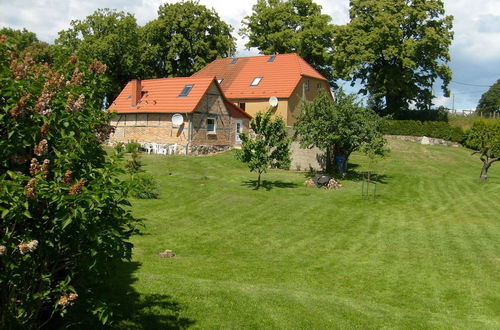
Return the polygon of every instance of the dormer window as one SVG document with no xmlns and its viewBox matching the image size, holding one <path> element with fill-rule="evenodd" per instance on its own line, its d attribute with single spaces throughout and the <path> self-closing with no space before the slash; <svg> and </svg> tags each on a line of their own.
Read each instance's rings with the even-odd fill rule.
<svg viewBox="0 0 500 330">
<path fill-rule="evenodd" d="M 238 58 L 233 58 L 229 64 L 235 64 L 238 60 Z"/>
<path fill-rule="evenodd" d="M 274 61 L 276 57 L 276 55 L 272 55 L 272 57 L 271 55 L 267 61 L 268 62 L 274 62 Z"/>
<path fill-rule="evenodd" d="M 187 86 L 186 84 L 179 95 L 179 97 L 184 97 L 188 96 L 188 95 L 193 87 L 195 85 L 193 84 L 187 84 Z"/>
<path fill-rule="evenodd" d="M 255 77 L 250 85 L 251 86 L 258 86 L 261 81 L 264 78 L 262 77 Z"/>
</svg>

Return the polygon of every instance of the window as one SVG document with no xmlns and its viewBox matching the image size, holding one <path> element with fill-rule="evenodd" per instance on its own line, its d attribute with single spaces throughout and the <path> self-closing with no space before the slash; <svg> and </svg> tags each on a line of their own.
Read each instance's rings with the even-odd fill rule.
<svg viewBox="0 0 500 330">
<path fill-rule="evenodd" d="M 255 77 L 250 85 L 251 86 L 258 86 L 260 82 L 263 78 L 264 77 Z"/>
<path fill-rule="evenodd" d="M 306 80 L 304 83 L 304 90 L 307 91 L 309 90 L 309 80 Z"/>
<path fill-rule="evenodd" d="M 272 55 L 272 57 L 271 55 L 267 61 L 268 62 L 274 62 L 274 61 L 276 57 L 276 55 Z"/>
<path fill-rule="evenodd" d="M 224 78 L 221 78 L 217 79 L 217 80 L 219 84 L 223 82 Z"/>
<path fill-rule="evenodd" d="M 321 83 L 317 83 L 317 89 L 320 89 L 321 87 Z"/>
<path fill-rule="evenodd" d="M 216 134 L 216 122 L 215 118 L 207 118 L 206 123 L 207 134 Z"/>
<path fill-rule="evenodd" d="M 184 97 L 188 96 L 188 95 L 193 87 L 195 85 L 191 84 L 187 84 L 187 86 L 186 84 L 179 95 L 180 97 Z"/>
<path fill-rule="evenodd" d="M 235 64 L 238 60 L 238 58 L 233 58 L 230 63 L 231 64 Z"/>
<path fill-rule="evenodd" d="M 245 111 L 246 104 L 244 103 L 239 103 L 240 110 L 241 109 Z"/>
</svg>

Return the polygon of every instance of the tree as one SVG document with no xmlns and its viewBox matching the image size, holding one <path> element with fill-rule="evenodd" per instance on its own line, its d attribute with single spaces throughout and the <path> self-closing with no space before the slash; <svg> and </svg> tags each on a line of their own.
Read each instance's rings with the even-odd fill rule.
<svg viewBox="0 0 500 330">
<path fill-rule="evenodd" d="M 201 69 L 216 58 L 232 56 L 235 51 L 235 41 L 231 34 L 232 27 L 220 19 L 218 14 L 212 9 L 208 9 L 196 1 L 185 1 L 177 3 L 166 3 L 160 6 L 158 12 L 158 18 L 146 24 L 142 29 L 142 38 L 145 42 L 142 51 L 142 60 L 149 69 L 148 75 L 152 77 L 167 77 L 188 76 Z"/>
<path fill-rule="evenodd" d="M 242 22 L 243 26 L 240 30 L 240 35 L 247 37 L 246 47 L 257 47 L 262 54 L 289 53 L 297 53 L 330 81 L 333 82 L 331 62 L 332 42 L 334 28 L 331 22 L 331 16 L 321 13 L 322 7 L 311 0 L 258 0 L 254 6 L 252 15 L 245 17 Z"/>
<path fill-rule="evenodd" d="M 22 57 L 29 53 L 35 62 L 42 63 L 52 63 L 53 60 L 51 52 L 52 50 L 50 45 L 45 42 L 38 40 L 36 34 L 25 29 L 21 30 L 16 30 L 9 28 L 4 28 L 0 29 L 0 35 L 3 35 L 7 37 L 7 41 L 12 45 L 14 51 L 18 53 Z"/>
<path fill-rule="evenodd" d="M 89 64 L 96 59 L 108 67 L 105 74 L 108 83 L 106 97 L 111 100 L 115 98 L 127 82 L 140 76 L 143 69 L 140 63 L 140 49 L 139 28 L 135 18 L 132 14 L 106 9 L 99 9 L 82 20 L 73 20 L 69 29 L 59 32 L 59 37 L 55 40 L 58 65 L 62 66 L 72 54 L 76 54 L 81 61 Z"/>
<path fill-rule="evenodd" d="M 500 78 L 482 95 L 476 110 L 479 114 L 488 114 L 493 113 L 500 110 Z"/>
<path fill-rule="evenodd" d="M 261 186 L 261 174 L 267 171 L 269 167 L 288 169 L 290 165 L 290 146 L 291 140 L 287 134 L 285 124 L 281 118 L 271 119 L 272 114 L 271 109 L 263 113 L 259 112 L 251 119 L 250 127 L 254 132 L 250 135 L 242 133 L 240 136 L 242 143 L 242 149 L 237 151 L 237 158 L 243 162 L 247 163 L 251 172 L 256 171 L 258 175 L 256 190 Z"/>
<path fill-rule="evenodd" d="M 476 120 L 468 131 L 467 136 L 466 145 L 476 151 L 472 154 L 479 154 L 483 165 L 480 176 L 480 180 L 483 181 L 487 180 L 487 172 L 493 163 L 500 160 L 500 121 L 494 120 Z"/>
<path fill-rule="evenodd" d="M 63 316 L 72 305 L 79 305 L 105 322 L 107 318 L 107 305 L 94 297 L 98 286 L 104 283 L 116 262 L 131 257 L 132 244 L 128 242 L 137 222 L 129 213 L 124 184 L 119 178 L 120 172 L 113 157 L 108 155 L 101 145 L 113 130 L 108 124 L 113 114 L 101 111 L 99 106 L 103 93 L 101 79 L 106 67 L 97 61 L 88 66 L 81 63 L 74 57 L 59 71 L 52 70 L 49 66 L 36 63 L 27 55 L 23 58 L 4 42 L 5 38 L 0 35 L 0 276 L 0 329 L 30 329 L 46 327 L 55 315 Z"/>
<path fill-rule="evenodd" d="M 453 38 L 452 26 L 453 16 L 446 16 L 442 0 L 419 1 L 415 0 L 350 0 L 350 21 L 347 25 L 338 27 L 335 34 L 334 61 L 335 74 L 343 79 L 350 80 L 352 85 L 359 81 L 364 87 L 359 92 L 363 94 L 370 94 L 378 103 L 383 102 L 388 112 L 393 113 L 407 108 L 411 102 L 419 109 L 428 109 L 432 106 L 433 86 L 437 79 L 442 79 L 442 89 L 445 95 L 449 95 L 448 87 L 452 74 L 446 63 L 450 61 L 449 47 Z"/>
<path fill-rule="evenodd" d="M 336 156 L 342 156 L 346 163 L 353 151 L 360 151 L 372 157 L 384 154 L 386 142 L 383 137 L 382 128 L 383 119 L 378 116 L 374 111 L 360 106 L 354 94 L 346 94 L 340 88 L 333 101 L 325 92 L 320 92 L 314 100 L 303 102 L 302 110 L 294 126 L 302 148 L 309 148 L 316 147 L 325 151 L 325 171 L 331 173 L 335 167 L 334 161 Z"/>
</svg>

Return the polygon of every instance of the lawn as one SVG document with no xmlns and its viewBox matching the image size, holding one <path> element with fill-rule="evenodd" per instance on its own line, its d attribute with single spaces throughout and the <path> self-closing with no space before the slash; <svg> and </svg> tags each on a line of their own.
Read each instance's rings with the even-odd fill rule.
<svg viewBox="0 0 500 330">
<path fill-rule="evenodd" d="M 342 181 L 344 188 L 337 192 L 304 187 L 305 173 L 272 170 L 263 176 L 265 188 L 255 191 L 251 186 L 256 177 L 234 158 L 233 152 L 204 157 L 144 155 L 145 170 L 154 174 L 161 185 L 162 196 L 156 200 L 133 200 L 133 214 L 144 219 L 143 233 L 132 238 L 135 245 L 132 262 L 121 266 L 108 291 L 119 303 L 117 328 L 134 329 L 198 328 L 203 329 L 272 329 L 429 328 L 484 329 L 500 328 L 500 164 L 493 164 L 488 183 L 478 183 L 481 162 L 464 148 L 425 146 L 414 143 L 393 140 L 390 144 L 391 154 L 377 166 L 382 182 L 377 187 L 376 200 L 362 200 L 361 183 L 353 174 L 350 179 Z M 359 173 L 367 167 L 367 158 L 357 154 L 352 157 L 352 170 Z M 174 258 L 162 259 L 157 253 L 170 248 L 178 255 Z"/>
</svg>

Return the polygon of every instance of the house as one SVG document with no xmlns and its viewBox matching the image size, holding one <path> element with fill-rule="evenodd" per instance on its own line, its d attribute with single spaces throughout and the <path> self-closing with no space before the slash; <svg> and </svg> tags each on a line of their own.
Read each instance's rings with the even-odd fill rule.
<svg viewBox="0 0 500 330">
<path fill-rule="evenodd" d="M 314 99 L 320 89 L 324 90 L 331 96 L 328 80 L 297 54 L 281 54 L 273 55 L 216 59 L 204 68 L 192 75 L 193 78 L 207 78 L 216 77 L 221 88 L 227 98 L 253 117 L 258 112 L 265 111 L 271 107 L 275 110 L 275 114 L 283 118 L 287 126 L 292 126 L 300 112 L 301 101 Z"/>
<path fill-rule="evenodd" d="M 141 80 L 133 80 L 129 82 L 108 109 L 117 113 L 111 124 L 116 127 L 114 134 L 110 138 L 110 143 L 136 141 L 144 146 L 149 145 L 161 146 L 163 150 L 169 150 L 179 153 L 193 154 L 206 153 L 228 149 L 240 144 L 239 133 L 248 131 L 250 115 L 244 112 L 237 106 L 227 100 L 217 80 L 213 77 L 188 77 L 184 78 L 169 78 Z"/>
</svg>

